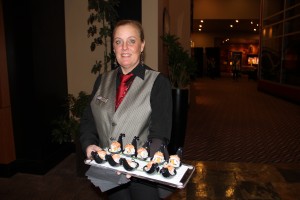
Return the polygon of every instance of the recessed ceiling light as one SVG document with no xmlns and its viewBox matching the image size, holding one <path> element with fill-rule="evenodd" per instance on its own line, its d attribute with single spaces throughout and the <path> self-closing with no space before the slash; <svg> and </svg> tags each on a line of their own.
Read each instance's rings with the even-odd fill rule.
<svg viewBox="0 0 300 200">
<path fill-rule="evenodd" d="M 202 23 L 205 21 L 201 20 L 199 21 Z"/>
<path fill-rule="evenodd" d="M 198 30 L 201 31 L 203 30 L 199 28 Z"/>
<path fill-rule="evenodd" d="M 233 28 L 233 25 L 231 23 L 230 27 Z"/>
<path fill-rule="evenodd" d="M 240 22 L 238 21 L 240 20 L 235 20 L 236 23 Z"/>
<path fill-rule="evenodd" d="M 254 32 L 255 31 L 258 29 L 254 28 Z"/>
<path fill-rule="evenodd" d="M 201 23 L 199 26 L 200 27 L 202 27 Z"/>
</svg>

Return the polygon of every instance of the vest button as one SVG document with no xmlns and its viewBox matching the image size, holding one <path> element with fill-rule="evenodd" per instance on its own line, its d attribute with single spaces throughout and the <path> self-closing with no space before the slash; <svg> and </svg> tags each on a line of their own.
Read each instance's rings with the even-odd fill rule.
<svg viewBox="0 0 300 200">
<path fill-rule="evenodd" d="M 114 122 L 112 122 L 112 126 L 116 126 L 117 124 Z"/>
</svg>

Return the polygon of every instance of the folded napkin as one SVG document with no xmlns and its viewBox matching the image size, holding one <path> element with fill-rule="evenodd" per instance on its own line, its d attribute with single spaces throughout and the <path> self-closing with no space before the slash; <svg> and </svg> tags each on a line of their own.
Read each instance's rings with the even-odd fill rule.
<svg viewBox="0 0 300 200">
<path fill-rule="evenodd" d="M 125 175 L 124 174 L 118 175 L 115 173 L 117 172 L 109 169 L 104 169 L 93 166 L 91 166 L 85 174 L 90 181 L 96 186 L 99 187 L 102 192 L 104 192 L 113 188 L 117 187 L 130 181 L 130 179 L 127 179 Z"/>
</svg>

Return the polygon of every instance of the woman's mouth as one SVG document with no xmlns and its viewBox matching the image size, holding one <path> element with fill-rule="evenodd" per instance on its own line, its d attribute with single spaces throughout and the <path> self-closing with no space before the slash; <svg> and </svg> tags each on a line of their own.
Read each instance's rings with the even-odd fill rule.
<svg viewBox="0 0 300 200">
<path fill-rule="evenodd" d="M 121 56 L 124 57 L 128 57 L 132 54 L 126 53 L 122 53 Z"/>
</svg>

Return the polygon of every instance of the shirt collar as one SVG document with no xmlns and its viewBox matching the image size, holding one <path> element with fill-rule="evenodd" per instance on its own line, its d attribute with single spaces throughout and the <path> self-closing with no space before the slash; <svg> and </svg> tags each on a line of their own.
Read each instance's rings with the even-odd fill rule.
<svg viewBox="0 0 300 200">
<path fill-rule="evenodd" d="M 143 80 L 144 80 L 145 72 L 145 67 L 144 65 L 138 64 L 139 65 L 135 67 L 130 73 L 132 73 L 135 75 L 133 76 L 137 76 L 139 77 Z M 118 70 L 118 78 L 121 73 L 122 75 L 121 67 L 119 67 Z"/>
</svg>

